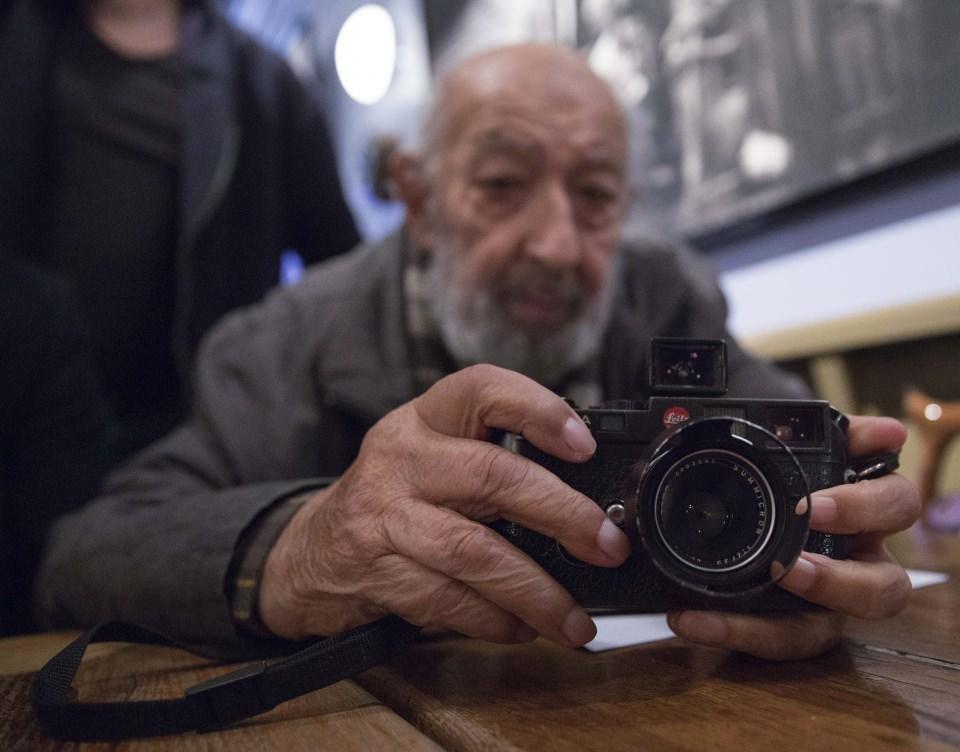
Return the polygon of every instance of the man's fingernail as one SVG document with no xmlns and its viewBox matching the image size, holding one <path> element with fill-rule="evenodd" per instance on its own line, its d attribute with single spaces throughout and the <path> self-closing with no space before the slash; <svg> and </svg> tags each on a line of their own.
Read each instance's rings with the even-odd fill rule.
<svg viewBox="0 0 960 752">
<path fill-rule="evenodd" d="M 515 640 L 519 642 L 530 642 L 537 638 L 538 632 L 525 623 L 521 623 L 514 636 Z"/>
<path fill-rule="evenodd" d="M 677 629 L 683 637 L 692 641 L 714 645 L 722 644 L 728 636 L 728 628 L 725 620 L 720 615 L 706 612 L 684 612 L 677 620 Z"/>
<path fill-rule="evenodd" d="M 609 558 L 618 563 L 622 563 L 630 553 L 630 545 L 626 535 L 609 519 L 605 518 L 600 527 L 596 538 L 598 548 Z"/>
<path fill-rule="evenodd" d="M 585 458 L 592 456 L 596 449 L 596 443 L 590 431 L 586 426 L 579 418 L 571 416 L 566 421 L 563 428 L 563 436 L 565 441 L 569 448 L 579 456 Z"/>
<path fill-rule="evenodd" d="M 580 608 L 574 608 L 568 615 L 565 620 L 562 629 L 564 635 L 570 643 L 579 646 L 585 644 L 593 639 L 596 634 L 596 628 L 594 623 L 590 617 Z"/>
<path fill-rule="evenodd" d="M 795 563 L 792 568 L 781 581 L 781 584 L 791 591 L 798 592 L 806 592 L 812 588 L 816 579 L 816 565 L 809 560 L 801 556 Z"/>
<path fill-rule="evenodd" d="M 817 495 L 811 497 L 812 503 L 810 521 L 810 525 L 820 525 L 833 523 L 838 519 L 838 508 L 836 500 L 829 496 Z"/>
</svg>

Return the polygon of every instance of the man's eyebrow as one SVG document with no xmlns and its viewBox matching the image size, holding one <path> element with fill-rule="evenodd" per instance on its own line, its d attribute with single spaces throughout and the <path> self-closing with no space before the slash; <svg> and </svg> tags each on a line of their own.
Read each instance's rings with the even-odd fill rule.
<svg viewBox="0 0 960 752">
<path fill-rule="evenodd" d="M 522 134 L 509 132 L 501 128 L 493 128 L 481 132 L 471 137 L 470 141 L 473 151 L 469 163 L 471 169 L 475 169 L 482 160 L 491 156 L 505 156 L 531 162 L 542 161 L 547 154 L 544 145 L 536 139 L 527 137 Z M 618 158 L 617 153 L 604 143 L 593 143 L 586 147 L 583 153 L 578 156 L 572 168 L 576 173 L 607 173 L 620 178 L 625 174 L 626 168 L 622 158 Z"/>
<path fill-rule="evenodd" d="M 613 156 L 601 155 L 590 155 L 582 158 L 576 161 L 572 168 L 576 172 L 580 173 L 587 172 L 603 172 L 612 173 L 618 176 L 624 175 L 625 167 L 622 160 L 617 160 Z"/>
<path fill-rule="evenodd" d="M 582 148 L 581 152 L 574 162 L 572 169 L 577 172 L 606 172 L 621 176 L 626 173 L 626 166 L 624 158 L 620 151 L 601 141 L 595 141 Z"/>
<path fill-rule="evenodd" d="M 520 157 L 526 159 L 537 158 L 542 154 L 543 148 L 536 140 L 523 137 L 517 134 L 508 133 L 500 129 L 494 129 L 481 132 L 471 139 L 472 145 L 475 150 L 473 162 L 485 156 L 501 154 Z"/>
</svg>

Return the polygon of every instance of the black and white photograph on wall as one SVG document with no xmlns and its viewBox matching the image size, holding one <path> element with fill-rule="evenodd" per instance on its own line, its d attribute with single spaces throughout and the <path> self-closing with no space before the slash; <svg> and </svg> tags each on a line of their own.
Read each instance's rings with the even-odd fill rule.
<svg viewBox="0 0 960 752">
<path fill-rule="evenodd" d="M 632 169 L 640 199 L 629 229 L 696 238 L 759 216 L 810 195 L 937 149 L 960 138 L 960 87 L 956 86 L 960 49 L 950 31 L 960 26 L 960 3 L 955 0 L 595 0 L 505 3 L 491 0 L 425 3 L 433 65 L 493 44 L 550 36 L 563 43 L 574 37 L 597 71 L 612 81 L 631 117 L 634 147 Z M 572 6 L 577 28 L 569 28 Z"/>
</svg>

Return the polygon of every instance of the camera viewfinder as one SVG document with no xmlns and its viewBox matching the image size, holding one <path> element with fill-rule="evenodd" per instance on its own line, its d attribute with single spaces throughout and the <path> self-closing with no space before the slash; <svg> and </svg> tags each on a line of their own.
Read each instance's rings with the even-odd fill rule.
<svg viewBox="0 0 960 752">
<path fill-rule="evenodd" d="M 772 405 L 767 408 L 767 419 L 769 429 L 782 441 L 789 446 L 806 447 L 817 447 L 822 445 L 824 441 L 822 418 L 822 411 L 813 407 Z"/>
<path fill-rule="evenodd" d="M 672 338 L 656 338 L 651 342 L 650 365 L 650 384 L 654 393 L 688 393 L 706 395 L 724 394 L 726 390 L 726 349 L 724 340 L 699 340 Z"/>
</svg>

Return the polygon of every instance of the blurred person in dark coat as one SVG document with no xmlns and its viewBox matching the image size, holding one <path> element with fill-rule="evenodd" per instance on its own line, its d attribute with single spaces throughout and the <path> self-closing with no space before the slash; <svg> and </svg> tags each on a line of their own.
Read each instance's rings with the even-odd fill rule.
<svg viewBox="0 0 960 752">
<path fill-rule="evenodd" d="M 359 237 L 342 195 L 322 110 L 282 59 L 230 25 L 210 3 L 186 0 L 85 0 L 73 3 L 17 0 L 0 8 L 0 168 L 0 247 L 56 271 L 76 286 L 81 311 L 91 324 L 97 361 L 110 405 L 119 420 L 119 453 L 128 454 L 168 431 L 185 412 L 192 356 L 202 334 L 228 310 L 256 301 L 278 281 L 281 253 L 296 248 L 307 264 L 350 249 Z"/>
</svg>

